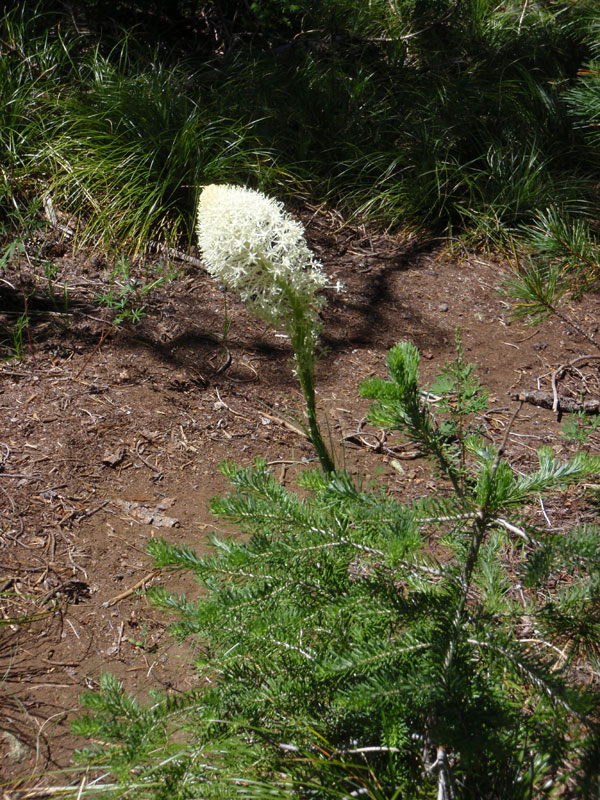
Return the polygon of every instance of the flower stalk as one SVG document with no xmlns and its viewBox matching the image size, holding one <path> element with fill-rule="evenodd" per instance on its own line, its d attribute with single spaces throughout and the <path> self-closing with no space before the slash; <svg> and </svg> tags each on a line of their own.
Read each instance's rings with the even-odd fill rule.
<svg viewBox="0 0 600 800">
<path fill-rule="evenodd" d="M 258 192 L 241 187 L 226 185 L 209 185 L 202 190 L 198 210 L 197 235 L 207 271 L 227 288 L 236 291 L 255 316 L 288 333 L 295 355 L 295 365 L 306 407 L 308 433 L 325 473 L 334 472 L 335 465 L 321 434 L 317 418 L 314 379 L 316 359 L 315 349 L 320 329 L 318 310 L 324 306 L 324 299 L 317 294 L 328 282 L 320 264 L 306 244 L 303 227 L 286 212 L 282 204 Z"/>
</svg>

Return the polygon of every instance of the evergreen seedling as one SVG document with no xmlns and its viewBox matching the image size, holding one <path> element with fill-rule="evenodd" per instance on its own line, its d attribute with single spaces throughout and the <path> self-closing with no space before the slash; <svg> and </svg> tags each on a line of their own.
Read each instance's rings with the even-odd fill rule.
<svg viewBox="0 0 600 800">
<path fill-rule="evenodd" d="M 195 602 L 157 588 L 154 603 L 177 614 L 176 635 L 196 642 L 197 693 L 174 710 L 165 699 L 145 712 L 120 700 L 115 706 L 115 687 L 106 683 L 103 696 L 86 696 L 86 704 L 99 712 L 85 723 L 95 742 L 106 742 L 104 763 L 113 764 L 128 797 L 163 798 L 155 784 L 163 779 L 174 797 L 339 797 L 531 800 L 576 790 L 583 797 L 595 797 L 598 785 L 598 696 L 586 675 L 597 675 L 599 621 L 600 535 L 596 525 L 565 532 L 540 528 L 528 510 L 528 503 L 600 472 L 600 458 L 580 451 L 570 461 L 559 462 L 549 448 L 540 449 L 538 468 L 528 473 L 513 469 L 504 452 L 512 420 L 500 444 L 485 443 L 477 434 L 475 415 L 483 396 L 462 356 L 438 378 L 436 398 L 419 386 L 417 349 L 403 342 L 389 353 L 390 378 L 368 380 L 361 392 L 374 400 L 372 419 L 411 438 L 437 467 L 436 493 L 410 503 L 401 503 L 382 490 L 364 491 L 343 473 L 307 472 L 300 478 L 301 494 L 282 488 L 261 460 L 251 468 L 225 463 L 222 470 L 232 483 L 231 495 L 213 500 L 212 509 L 222 520 L 239 525 L 246 536 L 216 538 L 212 555 L 199 555 L 190 547 L 152 540 L 150 550 L 158 567 L 193 570 L 204 590 Z"/>
</svg>

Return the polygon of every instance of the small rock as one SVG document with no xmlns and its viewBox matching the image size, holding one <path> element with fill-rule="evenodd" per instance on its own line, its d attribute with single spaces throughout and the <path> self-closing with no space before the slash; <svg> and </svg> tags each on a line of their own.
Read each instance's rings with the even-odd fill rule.
<svg viewBox="0 0 600 800">
<path fill-rule="evenodd" d="M 104 453 L 101 460 L 103 464 L 114 468 L 120 464 L 123 460 L 125 456 L 125 447 L 119 447 L 116 451 L 112 452 L 108 450 Z"/>
<path fill-rule="evenodd" d="M 438 305 L 438 311 L 443 312 L 447 312 L 449 309 L 449 307 L 447 303 L 446 303 L 443 302 Z"/>
<path fill-rule="evenodd" d="M 8 747 L 7 758 L 8 758 L 14 761 L 20 761 L 27 757 L 29 750 L 28 746 L 8 730 L 2 731 L 1 736 L 6 742 Z"/>
</svg>

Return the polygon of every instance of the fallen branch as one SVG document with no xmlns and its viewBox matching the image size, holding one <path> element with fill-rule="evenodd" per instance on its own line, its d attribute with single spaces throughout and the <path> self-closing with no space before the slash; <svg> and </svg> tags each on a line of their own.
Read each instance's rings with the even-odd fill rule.
<svg viewBox="0 0 600 800">
<path fill-rule="evenodd" d="M 132 595 L 139 589 L 143 587 L 151 580 L 156 577 L 162 572 L 158 569 L 150 572 L 128 589 L 102 604 L 103 609 L 112 606 Z"/>
<path fill-rule="evenodd" d="M 519 400 L 536 406 L 553 410 L 557 410 L 571 412 L 582 412 L 588 414 L 596 414 L 600 413 L 600 401 L 596 400 L 585 401 L 581 402 L 563 395 L 557 394 L 555 399 L 554 393 L 540 390 L 525 391 L 512 396 L 512 400 Z M 558 400 L 558 404 L 556 405 L 556 397 Z"/>
</svg>

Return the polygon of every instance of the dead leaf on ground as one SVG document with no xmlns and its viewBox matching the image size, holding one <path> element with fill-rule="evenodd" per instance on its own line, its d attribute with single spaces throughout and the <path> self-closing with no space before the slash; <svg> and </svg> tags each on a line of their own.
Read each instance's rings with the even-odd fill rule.
<svg viewBox="0 0 600 800">
<path fill-rule="evenodd" d="M 163 498 L 156 502 L 139 502 L 116 499 L 112 501 L 122 508 L 125 513 L 139 522 L 157 527 L 167 527 L 171 528 L 180 526 L 179 520 L 168 516 L 163 513 L 164 510 L 171 507 L 175 502 L 175 498 Z"/>
</svg>

